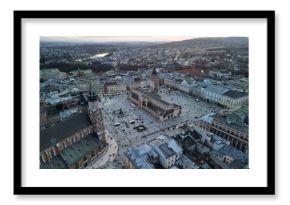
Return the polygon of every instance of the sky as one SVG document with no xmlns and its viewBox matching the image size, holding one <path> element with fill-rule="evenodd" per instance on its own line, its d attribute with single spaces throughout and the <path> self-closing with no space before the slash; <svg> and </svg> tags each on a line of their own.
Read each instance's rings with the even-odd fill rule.
<svg viewBox="0 0 290 205">
<path fill-rule="evenodd" d="M 109 42 L 138 41 L 154 42 L 159 41 L 178 41 L 195 38 L 197 37 L 189 36 L 41 36 L 40 39 L 42 41 L 59 41 L 78 42 Z"/>
</svg>

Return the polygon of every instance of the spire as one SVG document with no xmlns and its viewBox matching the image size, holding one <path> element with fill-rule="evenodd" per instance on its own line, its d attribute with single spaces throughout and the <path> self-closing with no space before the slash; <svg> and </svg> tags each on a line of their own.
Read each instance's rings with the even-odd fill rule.
<svg viewBox="0 0 290 205">
<path fill-rule="evenodd" d="M 156 68 L 153 68 L 152 75 L 157 75 L 157 73 Z"/>
<path fill-rule="evenodd" d="M 90 102 L 96 101 L 97 97 L 95 93 L 94 91 L 93 93 L 92 87 L 92 83 L 90 80 L 89 87 L 89 101 L 92 101 Z"/>
</svg>

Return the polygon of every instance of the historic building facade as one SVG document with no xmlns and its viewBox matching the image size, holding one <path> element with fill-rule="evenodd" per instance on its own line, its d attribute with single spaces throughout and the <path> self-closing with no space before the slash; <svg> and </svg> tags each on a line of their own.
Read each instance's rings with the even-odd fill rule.
<svg viewBox="0 0 290 205">
<path fill-rule="evenodd" d="M 181 106 L 174 104 L 169 103 L 163 100 L 158 96 L 151 93 L 147 92 L 141 88 L 135 88 L 137 89 L 132 89 L 130 93 L 128 95 L 128 99 L 138 106 L 140 108 L 145 110 L 151 114 L 157 119 L 160 121 L 163 121 L 177 117 L 181 114 Z"/>
<path fill-rule="evenodd" d="M 116 82 L 106 82 L 104 85 L 104 95 L 117 95 L 125 93 L 127 93 L 127 88 L 126 84 L 119 84 Z"/>
<path fill-rule="evenodd" d="M 152 93 L 157 94 L 159 90 L 160 82 L 160 80 L 157 74 L 157 72 L 155 68 L 154 68 L 152 72 L 152 74 L 150 78 L 150 86 Z"/>
<path fill-rule="evenodd" d="M 207 116 L 209 117 L 205 117 L 200 120 L 195 122 L 195 125 L 225 139 L 229 141 L 231 146 L 245 153 L 248 153 L 248 142 L 249 138 L 248 133 L 248 127 L 247 125 L 239 124 L 238 125 L 234 124 L 228 124 L 227 122 L 220 120 L 223 119 L 218 117 L 212 116 L 214 117 Z"/>
<path fill-rule="evenodd" d="M 74 168 L 82 168 L 88 165 L 88 163 L 106 150 L 107 146 L 104 135 L 104 128 L 102 114 L 94 97 L 90 93 L 89 102 L 89 106 L 87 111 L 74 116 L 59 123 L 40 132 L 40 168 L 47 169 Z"/>
</svg>

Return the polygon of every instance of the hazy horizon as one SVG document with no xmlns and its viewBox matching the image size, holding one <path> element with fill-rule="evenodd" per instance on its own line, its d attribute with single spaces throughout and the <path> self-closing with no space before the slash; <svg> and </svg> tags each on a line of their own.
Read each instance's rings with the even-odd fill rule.
<svg viewBox="0 0 290 205">
<path fill-rule="evenodd" d="M 49 41 L 53 42 L 57 41 L 62 42 L 128 42 L 132 41 L 137 42 L 167 42 L 187 40 L 190 39 L 197 38 L 199 37 L 189 36 L 41 36 L 39 41 Z"/>
</svg>

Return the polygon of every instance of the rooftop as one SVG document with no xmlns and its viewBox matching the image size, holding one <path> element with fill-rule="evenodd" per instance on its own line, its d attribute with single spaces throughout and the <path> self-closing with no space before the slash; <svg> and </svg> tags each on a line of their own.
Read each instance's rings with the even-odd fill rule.
<svg viewBox="0 0 290 205">
<path fill-rule="evenodd" d="M 176 163 L 178 166 L 179 167 L 183 169 L 197 169 L 200 167 L 193 162 L 187 157 L 184 155 L 180 155 L 182 156 L 178 159 Z"/>
<path fill-rule="evenodd" d="M 223 94 L 223 95 L 233 98 L 238 99 L 236 98 L 240 98 L 246 96 L 247 96 L 247 94 L 242 92 L 231 90 L 228 91 Z"/>
<path fill-rule="evenodd" d="M 150 169 L 154 168 L 154 166 L 146 160 L 150 157 L 153 158 L 158 158 L 158 154 L 152 149 L 150 145 L 145 144 L 137 148 L 129 148 L 126 154 L 129 160 L 133 163 L 136 168 L 146 169 Z"/>
<path fill-rule="evenodd" d="M 220 152 L 221 151 L 212 150 L 210 153 L 211 159 L 220 166 L 224 169 L 242 169 L 247 167 L 248 163 L 248 161 L 246 160 L 233 158 L 232 156 L 229 155 L 231 157 L 234 159 L 233 161 L 228 164 L 227 164 L 222 160 L 224 155 L 228 155 L 227 154 Z"/>
<path fill-rule="evenodd" d="M 161 145 L 160 144 L 159 148 L 165 156 L 166 160 L 167 159 L 174 155 L 175 153 L 173 149 L 167 146 L 169 145 L 166 143 L 165 143 Z"/>
<path fill-rule="evenodd" d="M 234 115 L 223 115 L 218 114 L 214 115 L 214 120 L 218 122 L 226 125 L 234 129 L 244 133 L 247 134 L 248 134 L 248 125 L 247 125 L 243 122 L 242 121 L 237 119 L 238 118 L 234 118 Z"/>
<path fill-rule="evenodd" d="M 74 134 L 81 131 L 83 129 L 88 127 L 92 124 L 88 117 L 87 113 L 81 113 L 79 114 L 67 119 L 60 123 L 54 126 L 41 131 L 40 132 L 40 150 L 42 151 L 73 135 Z"/>
<path fill-rule="evenodd" d="M 202 117 L 201 116 L 201 120 L 210 124 L 213 122 L 214 118 L 213 119 L 213 114 L 208 114 L 210 115 L 206 115 Z"/>
<path fill-rule="evenodd" d="M 222 86 L 212 85 L 207 85 L 205 89 L 211 92 L 216 93 L 221 95 L 225 93 L 229 92 L 229 89 Z"/>
<path fill-rule="evenodd" d="M 167 142 L 169 148 L 171 148 L 175 153 L 179 153 L 183 151 L 182 149 L 177 143 L 174 139 L 172 139 Z"/>
<path fill-rule="evenodd" d="M 248 160 L 248 155 L 245 153 L 241 151 L 236 149 L 229 145 L 224 145 L 220 150 L 219 148 L 219 152 L 223 154 L 227 155 L 236 160 L 238 160 L 242 162 L 247 162 Z"/>
<path fill-rule="evenodd" d="M 134 89 L 140 92 L 145 96 L 149 98 L 151 98 L 167 106 L 168 106 L 172 105 L 167 102 L 163 100 L 159 97 L 156 95 L 149 93 L 144 90 L 140 88 L 138 88 Z"/>
<path fill-rule="evenodd" d="M 107 82 L 106 81 L 105 86 L 107 86 L 110 85 L 108 86 L 113 85 L 117 85 L 117 83 L 115 82 Z"/>
<path fill-rule="evenodd" d="M 51 161 L 41 164 L 40 167 L 42 169 L 66 169 L 67 167 L 64 161 L 62 160 L 60 156 L 55 156 L 57 157 L 53 157 L 51 160 Z"/>
<path fill-rule="evenodd" d="M 84 138 L 80 141 L 65 149 L 60 153 L 60 155 L 62 158 L 68 165 L 69 166 L 73 165 L 82 158 L 89 153 L 94 150 L 99 146 L 100 146 L 100 142 L 98 139 L 96 135 L 89 135 L 85 138 Z"/>
</svg>

